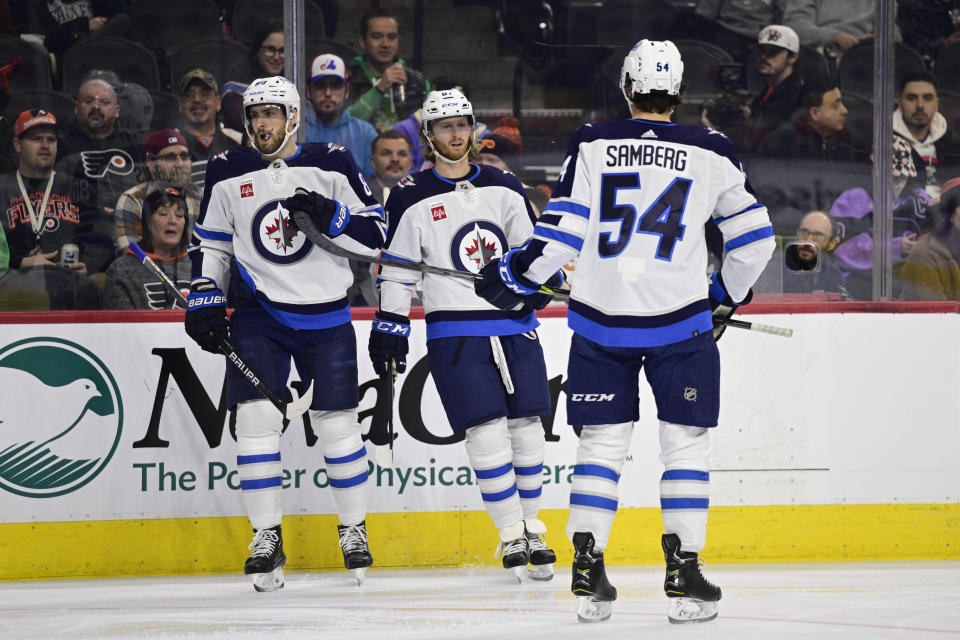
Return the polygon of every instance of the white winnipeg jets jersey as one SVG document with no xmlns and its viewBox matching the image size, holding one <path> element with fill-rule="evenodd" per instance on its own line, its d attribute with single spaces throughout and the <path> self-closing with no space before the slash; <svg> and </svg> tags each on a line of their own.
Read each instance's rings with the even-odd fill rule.
<svg viewBox="0 0 960 640">
<path fill-rule="evenodd" d="M 388 232 L 382 256 L 391 259 L 477 273 L 489 261 L 526 242 L 532 234 L 535 216 L 518 179 L 514 175 L 486 165 L 470 165 L 470 171 L 464 179 L 455 181 L 444 178 L 431 169 L 407 176 L 391 192 L 386 205 Z M 427 339 L 456 336 L 511 335 L 531 330 L 539 326 L 534 313 L 497 309 L 476 295 L 471 281 L 395 267 L 383 267 L 381 271 L 381 310 L 405 316 L 409 313 L 411 294 L 416 284 L 422 280 L 422 298 L 427 326 Z"/>
<path fill-rule="evenodd" d="M 579 254 L 568 313 L 568 323 L 575 332 L 603 345 L 639 347 L 667 345 L 712 329 L 708 297 L 707 254 L 704 225 L 712 216 L 724 236 L 726 256 L 720 273 L 733 301 L 742 300 L 761 272 L 774 248 L 773 232 L 766 208 L 758 203 L 729 139 L 710 128 L 641 120 L 592 123 L 573 132 L 556 190 L 537 223 L 530 246 L 519 256 L 515 270 L 534 282 L 543 282 L 571 257 Z"/>
<path fill-rule="evenodd" d="M 325 144 L 302 145 L 293 157 L 268 163 L 252 148 L 234 149 L 214 157 L 208 162 L 204 194 L 190 249 L 193 265 L 193 277 L 211 277 L 225 292 L 233 273 L 236 305 L 260 305 L 282 324 L 298 329 L 322 329 L 349 322 L 351 318 L 346 292 L 353 280 L 349 262 L 313 245 L 292 223 L 289 213 L 282 203 L 300 187 L 338 201 L 347 206 L 351 214 L 346 230 L 333 241 L 351 251 L 375 255 L 385 239 L 381 208 L 365 183 L 350 153 L 340 145 Z"/>
</svg>

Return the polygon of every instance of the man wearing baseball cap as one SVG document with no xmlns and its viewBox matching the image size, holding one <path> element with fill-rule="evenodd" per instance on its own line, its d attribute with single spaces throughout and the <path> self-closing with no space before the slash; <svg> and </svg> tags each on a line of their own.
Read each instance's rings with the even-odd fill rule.
<svg viewBox="0 0 960 640">
<path fill-rule="evenodd" d="M 231 139 L 223 131 L 218 118 L 221 108 L 221 101 L 216 80 L 212 74 L 202 68 L 196 68 L 185 73 L 178 83 L 179 111 L 182 118 L 181 130 L 186 138 L 188 148 L 195 161 L 194 171 L 204 171 L 206 162 L 209 157 L 238 146 L 239 140 Z M 204 166 L 195 166 L 201 162 Z"/>
<path fill-rule="evenodd" d="M 21 113 L 15 122 L 13 144 L 18 159 L 16 172 L 0 175 L 0 210 L 5 212 L 0 220 L 9 248 L 9 265 L 11 272 L 5 279 L 0 295 L 0 308 L 35 308 L 80 309 L 99 308 L 99 293 L 95 284 L 85 276 L 87 269 L 86 256 L 88 247 L 79 234 L 81 218 L 85 221 L 94 205 L 79 200 L 78 191 L 69 174 L 54 171 L 58 148 L 58 125 L 55 115 L 43 109 L 31 109 Z M 61 249 L 68 244 L 79 245 L 79 261 L 61 265 Z"/>
<path fill-rule="evenodd" d="M 375 175 L 370 161 L 371 144 L 378 134 L 370 123 L 353 117 L 345 108 L 346 100 L 349 95 L 348 77 L 344 61 L 338 56 L 331 54 L 323 54 L 315 57 L 311 65 L 306 94 L 313 108 L 305 110 L 306 143 L 324 142 L 341 144 L 352 153 L 358 166 L 366 178 Z"/>
<path fill-rule="evenodd" d="M 150 193 L 166 186 L 173 186 L 184 191 L 187 204 L 188 230 L 196 219 L 202 194 L 199 188 L 191 182 L 191 158 L 185 136 L 177 129 L 163 129 L 151 133 L 145 143 L 146 165 L 150 179 L 127 190 L 119 197 L 114 210 L 114 239 L 117 249 L 121 253 L 125 251 L 131 242 L 142 239 L 141 217 L 144 199 Z"/>
<path fill-rule="evenodd" d="M 767 81 L 767 87 L 749 104 L 750 114 L 748 120 L 750 127 L 750 138 L 754 144 L 782 123 L 788 121 L 799 107 L 804 88 L 804 82 L 794 70 L 799 56 L 799 40 L 795 31 L 789 27 L 781 25 L 770 25 L 763 28 L 758 35 L 758 56 L 757 70 Z"/>
</svg>

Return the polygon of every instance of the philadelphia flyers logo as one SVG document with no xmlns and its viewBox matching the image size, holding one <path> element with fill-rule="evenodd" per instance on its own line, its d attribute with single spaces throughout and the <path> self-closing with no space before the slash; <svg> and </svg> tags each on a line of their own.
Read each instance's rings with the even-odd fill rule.
<svg viewBox="0 0 960 640">
<path fill-rule="evenodd" d="M 81 157 L 84 174 L 90 178 L 102 178 L 108 173 L 119 175 L 127 175 L 133 172 L 134 162 L 132 158 L 126 151 L 116 148 L 111 149 L 83 151 Z"/>
</svg>

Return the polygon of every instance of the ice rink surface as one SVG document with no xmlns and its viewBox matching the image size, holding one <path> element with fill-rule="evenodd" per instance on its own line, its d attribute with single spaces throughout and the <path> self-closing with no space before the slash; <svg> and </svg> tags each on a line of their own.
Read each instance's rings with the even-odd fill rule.
<svg viewBox="0 0 960 640">
<path fill-rule="evenodd" d="M 667 600 L 662 591 L 663 568 L 652 566 L 612 566 L 607 574 L 620 592 L 611 621 L 589 625 L 577 623 L 575 599 L 569 592 L 569 567 L 559 567 L 552 582 L 518 584 L 506 571 L 491 568 L 469 569 L 371 570 L 361 588 L 348 572 L 288 573 L 283 591 L 257 594 L 243 576 L 233 575 L 0 582 L 0 636 L 5 640 L 35 638 L 253 638 L 269 640 L 295 637 L 346 640 L 361 638 L 546 639 L 687 638 L 692 639 L 891 639 L 960 638 L 960 561 L 887 563 L 704 565 L 705 575 L 724 589 L 719 619 L 705 624 L 671 625 L 666 620 Z"/>
</svg>

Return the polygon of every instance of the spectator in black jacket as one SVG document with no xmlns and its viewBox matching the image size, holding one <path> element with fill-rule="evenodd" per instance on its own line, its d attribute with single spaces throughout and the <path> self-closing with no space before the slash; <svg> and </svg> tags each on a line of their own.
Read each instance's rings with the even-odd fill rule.
<svg viewBox="0 0 960 640">
<path fill-rule="evenodd" d="M 43 34 L 46 49 L 57 56 L 58 62 L 66 50 L 74 43 L 92 36 L 107 36 L 130 37 L 132 24 L 126 4 L 123 0 L 21 0 L 12 4 L 17 16 L 21 32 Z"/>
<path fill-rule="evenodd" d="M 767 81 L 767 87 L 749 104 L 747 147 L 755 147 L 760 140 L 777 127 L 792 118 L 799 107 L 804 89 L 804 82 L 795 70 L 799 55 L 799 37 L 790 27 L 779 25 L 769 25 L 760 31 L 758 38 L 759 55 L 758 64 L 758 71 Z"/>
<path fill-rule="evenodd" d="M 920 53 L 928 70 L 935 71 L 935 64 L 940 53 L 945 46 L 960 41 L 960 0 L 899 0 L 897 7 L 897 21 L 902 34 L 904 43 Z"/>
</svg>

